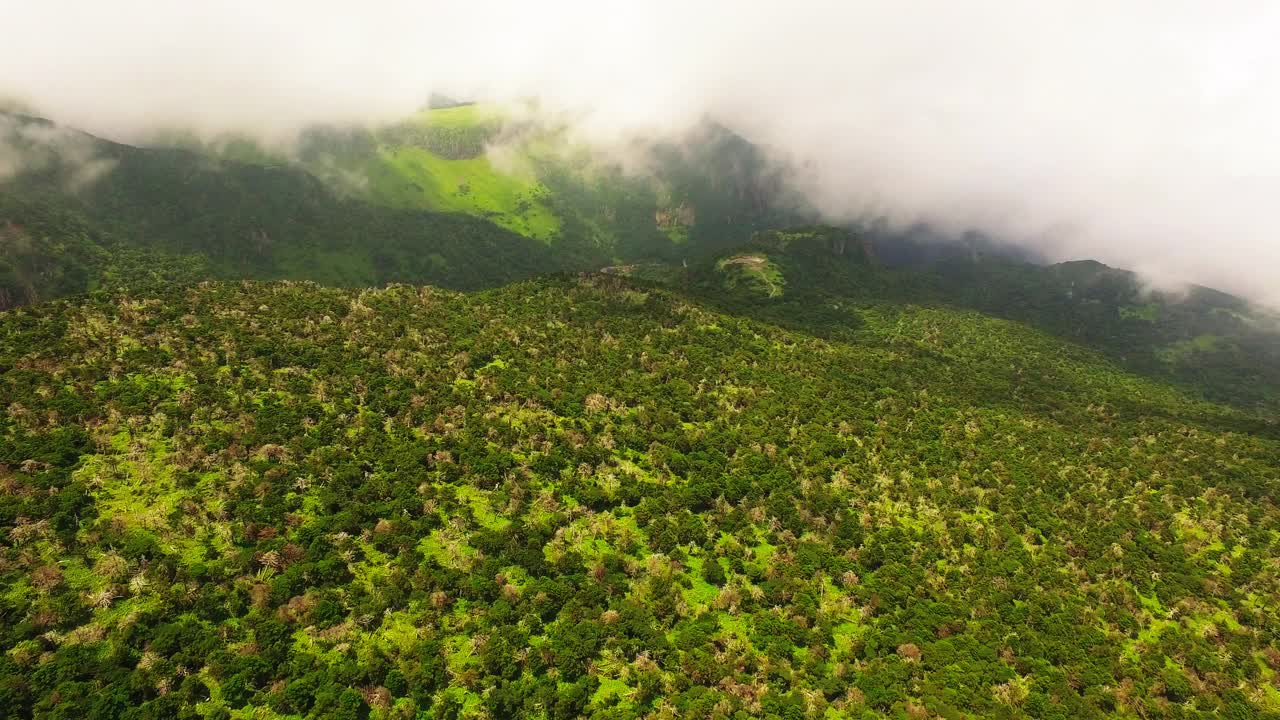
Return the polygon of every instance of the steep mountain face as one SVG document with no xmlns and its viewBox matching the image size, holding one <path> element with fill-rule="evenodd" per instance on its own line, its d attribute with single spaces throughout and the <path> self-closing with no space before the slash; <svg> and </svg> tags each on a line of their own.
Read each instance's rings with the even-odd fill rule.
<svg viewBox="0 0 1280 720">
<path fill-rule="evenodd" d="M 296 283 L 208 283 L 50 302 L 0 313 L 0 683 L 0 715 L 7 717 L 767 717 L 1159 717 L 1190 709 L 1214 717 L 1276 717 L 1280 671 L 1280 434 L 1273 423 L 1125 372 L 1101 355 L 1020 324 L 946 306 L 863 304 L 850 308 L 859 336 L 827 338 L 716 310 L 676 292 L 603 275 L 530 281 L 470 295 L 426 288 L 343 290 Z M 788 272 L 786 251 L 824 249 L 826 265 L 855 247 L 828 231 L 762 237 L 755 247 Z M 791 276 L 781 296 L 763 295 L 759 308 L 786 301 L 801 283 Z"/>
</svg>

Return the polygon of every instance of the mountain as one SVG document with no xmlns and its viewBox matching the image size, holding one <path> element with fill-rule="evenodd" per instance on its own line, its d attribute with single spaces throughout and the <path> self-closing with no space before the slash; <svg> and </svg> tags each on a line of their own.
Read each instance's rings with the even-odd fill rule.
<svg viewBox="0 0 1280 720">
<path fill-rule="evenodd" d="M 1280 509 L 1280 428 L 1265 416 L 1202 401 L 1179 388 L 1126 372 L 1104 355 L 1017 322 L 938 304 L 860 304 L 856 336 L 807 332 L 828 322 L 820 304 L 788 330 L 745 311 L 724 312 L 687 293 L 607 274 L 542 278 L 466 295 L 432 288 L 336 289 L 305 283 L 218 282 L 105 292 L 0 313 L 0 587 L 0 713 L 7 717 L 767 717 L 1277 717 L 1280 712 Z M 760 237 L 752 252 L 823 248 L 822 266 L 848 257 L 852 278 L 871 266 L 831 231 Z M 777 261 L 786 287 L 748 261 L 716 263 L 734 287 L 781 303 L 797 288 L 784 253 Z"/>
<path fill-rule="evenodd" d="M 344 196 L 299 166 L 243 163 L 177 149 L 149 149 L 111 143 L 29 117 L 8 121 L 8 146 L 18 158 L 19 170 L 0 186 L 0 226 L 10 239 L 0 260 L 4 294 L 13 302 L 88 290 L 108 279 L 111 269 L 98 260 L 102 249 L 125 247 L 161 261 L 205 267 L 209 276 L 228 278 L 301 278 L 342 285 L 366 285 L 397 281 L 429 282 L 460 288 L 486 286 L 565 266 L 573 259 L 551 257 L 546 245 L 468 215 L 385 208 Z M 76 283 L 48 265 L 46 257 L 79 258 Z"/>
<path fill-rule="evenodd" d="M 382 207 L 464 213 L 489 220 L 506 229 L 567 251 L 585 252 L 603 259 L 625 260 L 686 257 L 736 244 L 754 229 L 794 221 L 813 213 L 797 210 L 803 204 L 782 187 L 782 169 L 769 162 L 762 150 L 722 127 L 707 123 L 674 140 L 635 138 L 609 148 L 577 141 L 566 120 L 526 107 L 507 108 L 472 103 L 442 102 L 400 122 L 374 128 L 317 126 L 306 129 L 290 153 L 272 152 L 247 138 L 232 136 L 206 141 L 173 133 L 156 138 L 161 144 L 183 147 L 205 155 L 257 165 L 299 167 L 348 195 Z"/>
<path fill-rule="evenodd" d="M 802 321 L 810 331 L 857 333 L 856 305 L 918 303 L 967 308 L 1027 323 L 1105 353 L 1130 370 L 1182 384 L 1208 398 L 1249 407 L 1280 408 L 1280 317 L 1204 287 L 1181 294 L 1149 292 L 1135 275 L 1091 262 L 1036 265 L 983 236 L 948 239 L 924 226 L 893 233 L 877 228 L 785 226 L 805 215 L 786 195 L 761 150 L 712 125 L 681 145 L 638 142 L 628 153 L 648 171 L 635 176 L 573 144 L 564 127 L 478 105 L 452 104 L 378 130 L 315 127 L 303 135 L 292 158 L 275 157 L 245 138 L 230 138 L 206 145 L 170 136 L 168 143 L 196 148 L 141 148 L 109 142 L 29 116 L 0 115 L 0 146 L 18 161 L 0 186 L 0 308 L 88 291 L 210 279 L 299 279 L 355 288 L 403 281 L 459 289 L 491 287 L 547 272 L 605 267 L 698 290 L 704 299 L 721 307 L 740 305 L 786 326 Z"/>
<path fill-rule="evenodd" d="M 768 161 L 763 151 L 722 127 L 707 123 L 674 141 L 639 138 L 605 150 L 576 141 L 565 121 L 529 108 L 504 109 L 475 103 L 429 109 L 400 123 L 371 131 L 316 128 L 303 135 L 299 155 L 305 166 L 320 175 L 347 180 L 353 191 L 377 203 L 393 206 L 456 211 L 486 217 L 510 230 L 551 243 L 596 249 L 617 260 L 690 257 L 735 244 L 754 229 L 792 222 L 804 215 L 799 201 L 784 190 L 780 169 Z"/>
<path fill-rule="evenodd" d="M 1002 256 L 940 251 L 928 261 L 885 265 L 886 248 L 898 248 L 893 239 L 844 228 L 811 226 L 761 232 L 739 247 L 684 269 L 646 270 L 652 280 L 689 288 L 718 306 L 829 336 L 859 338 L 862 326 L 860 313 L 867 307 L 918 305 L 975 310 L 989 315 L 1019 321 L 1103 353 L 1129 370 L 1179 384 L 1212 400 L 1280 411 L 1280 315 L 1219 291 L 1196 286 L 1175 292 L 1148 289 L 1137 275 L 1092 261 L 1037 265 Z"/>
<path fill-rule="evenodd" d="M 638 178 L 568 142 L 562 129 L 522 126 L 490 109 L 463 105 L 425 111 L 421 116 L 377 131 L 316 127 L 303 134 L 293 157 L 277 156 L 244 138 L 224 138 L 211 144 L 176 135 L 161 138 L 168 146 L 138 147 L 110 142 L 30 116 L 0 113 L 0 223 L 9 241 L 0 249 L 0 298 L 5 306 L 89 290 L 122 277 L 109 259 L 118 247 L 142 254 L 156 267 L 182 266 L 183 272 L 159 272 L 165 278 L 189 277 L 185 269 L 214 278 L 305 279 L 347 287 L 412 281 L 462 289 L 493 286 L 546 271 L 600 267 L 618 261 L 699 257 L 736 243 L 756 229 L 794 216 L 769 204 L 782 193 L 757 149 L 720 128 L 708 127 L 687 148 L 649 143 L 632 149 L 654 172 Z M 507 168 L 498 168 L 488 148 L 502 136 Z M 72 268 L 57 267 L 52 257 L 68 259 Z"/>
<path fill-rule="evenodd" d="M 575 144 L 565 128 L 536 115 L 520 115 L 484 105 L 439 103 L 399 124 L 371 130 L 316 127 L 303 134 L 292 158 L 274 156 L 246 138 L 225 138 L 211 144 L 169 136 L 170 147 L 144 148 L 109 142 L 29 116 L 0 114 L 0 144 L 14 169 L 0 176 L 0 308 L 111 287 L 135 288 L 206 279 L 297 279 L 354 287 L 406 282 L 461 289 L 492 287 L 547 272 L 608 267 L 693 289 L 720 307 L 742 305 L 785 326 L 802 320 L 810 331 L 857 333 L 858 318 L 849 310 L 861 303 L 922 303 L 972 309 L 1021 321 L 1103 352 L 1133 371 L 1180 383 L 1212 400 L 1280 409 L 1280 317 L 1204 287 L 1180 295 L 1148 291 L 1136 276 L 1095 262 L 1034 265 L 990 239 L 973 235 L 951 241 L 924 226 L 893 234 L 877 228 L 786 227 L 806 214 L 786 193 L 763 152 L 719 127 L 707 126 L 682 144 L 636 143 L 627 153 L 647 171 L 637 176 Z"/>
</svg>

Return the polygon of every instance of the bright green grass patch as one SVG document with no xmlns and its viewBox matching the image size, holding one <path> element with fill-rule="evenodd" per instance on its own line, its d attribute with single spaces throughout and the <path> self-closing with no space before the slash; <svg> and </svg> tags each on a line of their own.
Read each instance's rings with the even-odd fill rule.
<svg viewBox="0 0 1280 720">
<path fill-rule="evenodd" d="M 726 613 L 722 613 L 717 616 L 719 627 L 726 637 L 734 638 L 750 644 L 750 629 L 747 621 L 742 615 L 733 615 Z"/>
<path fill-rule="evenodd" d="M 445 159 L 423 148 L 402 146 L 380 150 L 378 161 L 370 169 L 370 193 L 375 201 L 399 207 L 422 208 L 470 214 L 486 218 L 503 227 L 526 236 L 544 241 L 551 241 L 561 230 L 561 221 L 545 203 L 550 191 L 530 175 L 504 173 L 495 168 L 489 158 L 483 155 L 461 159 Z"/>
<path fill-rule="evenodd" d="M 786 283 L 780 268 L 766 255 L 753 253 L 733 256 L 718 261 L 716 265 L 717 270 L 722 273 L 725 286 L 730 289 L 741 290 L 768 297 L 781 297 L 784 293 Z"/>
<path fill-rule="evenodd" d="M 421 636 L 418 625 L 411 612 L 403 611 L 384 616 L 381 626 L 376 630 L 375 643 L 385 651 L 392 651 L 400 653 L 409 653 L 415 648 Z"/>
<path fill-rule="evenodd" d="M 1219 609 L 1208 615 L 1190 616 L 1186 618 L 1186 624 L 1194 633 L 1201 634 L 1211 624 L 1219 628 L 1224 628 L 1233 633 L 1242 632 L 1242 626 L 1233 614 L 1225 610 Z"/>
<path fill-rule="evenodd" d="M 357 581 L 364 586 L 368 592 L 375 593 L 383 584 L 390 571 L 391 559 L 387 554 L 380 551 L 370 543 L 359 541 L 358 545 L 364 558 L 361 562 L 350 564 L 350 568 Z"/>
<path fill-rule="evenodd" d="M 492 509 L 489 500 L 489 493 L 469 485 L 459 485 L 454 488 L 459 500 L 468 504 L 476 521 L 484 527 L 491 530 L 500 531 L 510 526 L 511 521 L 507 518 L 500 515 Z"/>
<path fill-rule="evenodd" d="M 615 678 L 601 677 L 597 689 L 590 701 L 591 705 L 597 707 L 618 707 L 631 705 L 629 698 L 634 689 L 623 680 Z"/>
<path fill-rule="evenodd" d="M 444 108 L 436 108 L 423 111 L 414 116 L 414 121 L 433 126 L 455 128 L 469 127 L 500 120 L 503 115 L 496 106 L 480 104 L 470 104 Z"/>
<path fill-rule="evenodd" d="M 692 607 L 707 607 L 715 600 L 719 593 L 719 588 L 703 579 L 702 570 L 705 562 L 719 562 L 716 557 L 691 557 L 686 560 L 689 567 L 687 575 L 692 582 L 691 587 L 681 590 L 685 599 Z"/>
<path fill-rule="evenodd" d="M 662 481 L 661 477 L 630 460 L 619 456 L 614 459 L 619 471 L 631 477 L 633 481 L 639 482 L 658 483 Z"/>
<path fill-rule="evenodd" d="M 34 594 L 35 590 L 26 578 L 22 578 L 0 591 L 0 600 L 6 605 L 10 607 L 21 607 L 25 605 L 26 600 Z"/>
<path fill-rule="evenodd" d="M 1280 711 L 1280 690 L 1270 683 L 1265 683 L 1261 685 L 1262 689 L 1261 703 L 1268 709 L 1274 711 Z"/>
<path fill-rule="evenodd" d="M 227 540 L 227 535 L 218 531 L 226 528 L 226 523 L 212 523 L 203 527 L 195 534 L 189 538 L 177 540 L 178 554 L 184 566 L 188 568 L 196 567 L 230 550 L 230 544 Z"/>
<path fill-rule="evenodd" d="M 604 514 L 592 517 L 580 517 L 569 524 L 543 547 L 543 553 L 548 562 L 557 562 L 568 551 L 577 552 L 588 566 L 608 554 L 614 553 L 642 557 L 645 552 L 646 534 L 638 526 L 633 516 L 629 514 Z M 564 496 L 563 501 L 566 508 L 571 508 L 577 504 L 570 496 Z M 533 518 L 535 524 L 540 520 Z"/>
<path fill-rule="evenodd" d="M 1136 639 L 1128 641 L 1121 653 L 1122 657 L 1132 662 L 1138 662 L 1140 658 L 1139 646 L 1152 647 L 1157 643 L 1164 630 L 1179 626 L 1177 621 L 1162 619 L 1154 619 L 1147 628 L 1140 630 Z"/>
<path fill-rule="evenodd" d="M 469 568 L 472 559 L 479 551 L 462 540 L 449 538 L 442 530 L 436 530 L 419 542 L 418 549 L 424 556 L 435 560 L 442 566 L 464 571 Z"/>
<path fill-rule="evenodd" d="M 109 607 L 94 610 L 94 623 L 102 627 L 120 627 L 132 618 L 149 614 L 162 612 L 167 608 L 161 597 L 154 594 L 148 594 L 121 598 Z"/>
<path fill-rule="evenodd" d="M 80 592 L 86 592 L 103 589 L 109 582 L 94 573 L 90 567 L 81 559 L 72 557 L 59 562 L 59 566 L 63 573 L 63 579 L 68 587 Z"/>
<path fill-rule="evenodd" d="M 1135 592 L 1143 608 L 1155 615 L 1162 615 L 1166 612 L 1164 607 L 1155 593 L 1149 596 L 1145 596 L 1135 590 Z"/>
<path fill-rule="evenodd" d="M 451 671 L 456 674 L 460 674 L 468 668 L 478 666 L 480 661 L 474 652 L 473 636 L 468 634 L 450 635 L 446 641 L 446 660 Z"/>
<path fill-rule="evenodd" d="M 278 718 L 295 718 L 300 716 L 287 716 L 274 712 L 269 706 L 250 705 L 237 709 L 229 709 L 232 720 L 275 720 Z"/>
<path fill-rule="evenodd" d="M 129 430 L 121 430 L 111 436 L 111 449 L 118 453 L 123 453 L 127 451 L 132 440 L 132 436 Z"/>
<path fill-rule="evenodd" d="M 752 547 L 753 559 L 754 563 L 764 569 L 768 567 L 777 551 L 776 546 L 764 541 L 762 541 Z"/>
<path fill-rule="evenodd" d="M 843 653 L 847 653 L 852 651 L 854 645 L 854 641 L 862 634 L 865 629 L 860 623 L 850 621 L 841 623 L 832 628 L 833 641 L 837 650 Z"/>
<path fill-rule="evenodd" d="M 170 517 L 189 493 L 175 486 L 171 467 L 165 461 L 167 450 L 163 440 L 148 440 L 145 452 L 135 454 L 133 459 L 125 459 L 120 455 L 87 455 L 83 465 L 76 475 L 101 488 L 95 492 L 99 513 L 104 517 L 118 518 L 130 525 L 153 530 L 168 530 Z M 128 447 L 131 441 L 127 433 L 121 432 L 112 437 L 113 448 Z"/>
</svg>

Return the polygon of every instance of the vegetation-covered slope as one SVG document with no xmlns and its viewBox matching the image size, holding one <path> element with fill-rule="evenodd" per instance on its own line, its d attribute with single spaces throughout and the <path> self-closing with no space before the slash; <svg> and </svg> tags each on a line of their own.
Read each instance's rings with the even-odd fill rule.
<svg viewBox="0 0 1280 720">
<path fill-rule="evenodd" d="M 816 226 L 761 232 L 743 245 L 716 258 L 693 266 L 688 273 L 672 270 L 665 274 L 649 273 L 665 283 L 686 284 L 708 300 L 723 307 L 829 335 L 857 337 L 860 321 L 855 306 L 869 302 L 885 305 L 917 304 L 970 309 L 1023 322 L 1102 352 L 1129 369 L 1176 383 L 1218 401 L 1280 410 L 1280 314 L 1203 286 L 1176 292 L 1151 290 L 1133 273 L 1089 261 L 1042 266 L 996 257 L 940 260 L 926 265 L 887 267 L 875 260 L 879 245 L 862 234 L 839 228 Z"/>
<path fill-rule="evenodd" d="M 465 288 L 490 286 L 558 268 L 577 267 L 590 261 L 567 250 L 552 254 L 545 244 L 464 214 L 388 208 L 337 194 L 329 185 L 296 166 L 243 163 L 180 150 L 144 149 L 110 143 L 27 118 L 0 124 L 11 142 L 26 143 L 23 170 L 0 184 L 0 293 L 12 304 L 82 292 L 115 278 L 131 281 L 152 272 L 146 263 L 135 263 L 143 273 L 118 272 L 131 254 L 146 257 L 162 268 L 172 264 L 201 269 L 204 277 L 308 279 L 334 285 L 359 286 L 401 281 Z M 92 181 L 80 181 L 87 166 L 96 169 Z"/>
<path fill-rule="evenodd" d="M 472 295 L 404 287 L 349 292 L 303 284 L 220 283 L 54 302 L 0 314 L 0 714 L 15 717 L 686 717 L 1276 717 L 1280 710 L 1280 436 L 1273 421 L 1191 399 L 1177 390 L 1124 373 L 1101 356 L 1014 323 L 941 307 L 857 305 L 858 339 L 822 338 L 707 309 L 686 298 L 607 276 L 534 281 Z"/>
<path fill-rule="evenodd" d="M 399 207 L 457 211 L 483 217 L 518 233 L 557 245 L 595 249 L 604 257 L 622 260 L 694 257 L 738 243 L 759 227 L 792 221 L 799 213 L 789 209 L 776 170 L 765 162 L 763 151 L 719 126 L 704 126 L 679 143 L 638 140 L 632 145 L 603 152 L 576 143 L 567 129 L 553 118 L 535 113 L 511 113 L 486 105 L 462 105 L 426 110 L 403 122 L 373 131 L 315 130 L 304 137 L 301 156 L 307 168 L 320 175 L 332 177 L 373 202 Z M 622 157 L 640 170 L 624 171 L 619 164 Z"/>
<path fill-rule="evenodd" d="M 8 153 L 0 179 L 0 223 L 21 228 L 38 223 L 50 231 L 0 245 L 0 290 L 13 304 L 88 290 L 102 283 L 107 262 L 83 260 L 100 254 L 80 240 L 86 227 L 113 246 L 204 267 L 219 278 L 304 279 L 345 286 L 365 286 L 397 281 L 465 288 L 493 286 L 548 270 L 599 267 L 614 261 L 695 258 L 738 243 L 756 229 L 791 217 L 776 207 L 780 188 L 757 148 L 720 128 L 707 128 L 687 147 L 645 143 L 628 151 L 651 169 L 639 177 L 626 174 L 612 160 L 571 144 L 563 131 L 516 121 L 481 105 L 428 110 L 399 124 L 375 130 L 316 127 L 302 134 L 294 157 L 275 156 L 245 138 L 228 138 L 209 144 L 173 136 L 165 141 L 180 147 L 143 148 L 109 142 L 37 118 L 0 113 L 0 146 Z M 72 258 L 69 268 L 38 260 L 42 257 Z"/>
<path fill-rule="evenodd" d="M 367 195 L 374 201 L 401 207 L 456 211 L 484 217 L 517 233 L 549 243 L 557 240 L 563 224 L 547 201 L 548 189 L 540 183 L 528 159 L 514 156 L 509 167 L 497 168 L 485 150 L 502 129 L 502 117 L 482 106 L 463 105 L 426 111 L 377 135 L 378 146 L 367 157 L 362 177 L 367 178 Z"/>
<path fill-rule="evenodd" d="M 213 273 L 202 255 L 170 255 L 121 241 L 79 215 L 57 204 L 26 201 L 0 194 L 0 310 L 53 298 L 79 294 L 104 287 L 141 288 L 160 282 L 187 282 L 208 277 Z"/>
</svg>

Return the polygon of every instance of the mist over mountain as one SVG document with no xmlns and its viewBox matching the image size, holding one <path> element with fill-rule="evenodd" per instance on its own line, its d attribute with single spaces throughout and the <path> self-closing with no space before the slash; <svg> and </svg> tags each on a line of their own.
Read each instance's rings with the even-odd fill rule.
<svg viewBox="0 0 1280 720">
<path fill-rule="evenodd" d="M 140 0 L 85 5 L 61 0 L 16 8 L 6 16 L 6 41 L 0 49 L 0 94 L 19 98 L 44 116 L 112 138 L 137 141 L 163 129 L 188 129 L 209 137 L 235 131 L 287 147 L 300 129 L 315 123 L 376 125 L 395 121 L 421 108 L 432 90 L 501 102 L 537 97 L 542 109 L 570 119 L 578 136 L 614 150 L 636 134 L 676 136 L 709 117 L 795 169 L 787 179 L 832 221 L 882 219 L 900 229 L 926 222 L 950 235 L 979 230 L 1025 247 L 1051 260 L 1090 258 L 1140 271 L 1157 287 L 1192 281 L 1274 303 L 1280 263 L 1271 210 L 1280 176 L 1280 104 L 1273 82 L 1280 60 L 1273 42 L 1280 20 L 1271 4 L 1245 1 L 1227 11 L 1197 3 L 940 2 L 688 4 L 659 2 L 624 8 L 569 1 L 526 7 L 494 2 L 460 4 L 380 2 L 347 7 L 234 1 L 191 8 Z"/>
</svg>

